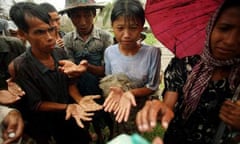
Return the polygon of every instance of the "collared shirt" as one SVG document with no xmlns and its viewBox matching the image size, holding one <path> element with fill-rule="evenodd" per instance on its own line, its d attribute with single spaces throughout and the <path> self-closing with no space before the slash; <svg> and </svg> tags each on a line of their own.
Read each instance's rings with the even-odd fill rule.
<svg viewBox="0 0 240 144">
<path fill-rule="evenodd" d="M 78 127 L 74 119 L 65 120 L 66 111 L 37 111 L 42 101 L 45 101 L 59 103 L 72 103 L 73 101 L 69 95 L 68 88 L 68 80 L 69 80 L 65 74 L 58 71 L 58 61 L 63 59 L 67 59 L 66 52 L 61 48 L 55 48 L 52 53 L 51 53 L 55 63 L 55 68 L 56 69 L 52 70 L 43 65 L 40 61 L 33 56 L 29 48 L 25 53 L 15 59 L 14 61 L 16 73 L 16 81 L 22 88 L 26 93 L 26 94 L 19 102 L 17 106 L 21 112 L 24 118 L 27 122 L 25 126 L 25 132 L 31 137 L 41 136 L 43 135 L 50 138 L 50 136 L 54 138 L 58 144 L 59 142 L 66 143 L 89 143 L 90 139 L 88 133 L 82 128 Z M 63 135 L 65 137 L 58 137 Z"/>
<path fill-rule="evenodd" d="M 110 33 L 109 33 L 98 28 L 94 27 L 91 33 L 86 41 L 83 40 L 76 31 L 71 32 L 66 34 L 63 39 L 64 39 L 64 43 L 65 49 L 67 52 L 70 58 L 77 64 L 82 60 L 85 59 L 91 64 L 99 66 L 103 65 L 103 58 L 104 52 L 107 47 L 113 43 L 113 39 Z"/>
<path fill-rule="evenodd" d="M 113 43 L 113 39 L 111 35 L 105 31 L 102 30 L 95 27 L 94 27 L 92 31 L 87 40 L 84 41 L 77 32 L 78 31 L 74 31 L 69 33 L 64 36 L 64 45 L 69 57 L 73 61 L 78 65 L 80 61 L 85 59 L 86 60 L 91 64 L 98 66 L 103 66 L 104 60 L 103 61 L 104 56 L 104 52 L 107 47 Z M 81 75 L 78 80 L 78 88 L 82 95 L 97 94 L 101 94 L 101 90 L 98 86 L 99 82 L 99 76 L 93 74 L 89 72 L 84 73 L 86 74 Z"/>
<path fill-rule="evenodd" d="M 16 73 L 16 81 L 22 88 L 26 93 L 27 94 L 23 97 L 27 102 L 28 108 L 32 110 L 36 110 L 41 103 L 41 101 L 48 101 L 62 103 L 68 103 L 69 101 L 68 86 L 68 80 L 67 76 L 62 73 L 58 71 L 58 61 L 62 59 L 68 59 L 64 50 L 60 48 L 55 48 L 52 53 L 52 56 L 55 62 L 55 68 L 56 69 L 52 70 L 45 66 L 37 59 L 32 55 L 31 50 L 32 49 L 29 49 L 24 53 L 20 56 L 15 59 L 14 61 L 14 65 Z"/>
</svg>

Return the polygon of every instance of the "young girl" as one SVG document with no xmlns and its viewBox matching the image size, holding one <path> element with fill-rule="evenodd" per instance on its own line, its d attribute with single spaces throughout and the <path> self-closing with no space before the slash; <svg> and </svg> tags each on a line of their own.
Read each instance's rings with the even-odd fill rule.
<svg viewBox="0 0 240 144">
<path fill-rule="evenodd" d="M 111 87 L 111 91 L 104 103 L 105 111 L 114 112 L 116 121 L 114 125 L 114 134 L 115 136 L 122 133 L 126 133 L 131 134 L 138 131 L 135 122 L 135 116 L 139 109 L 141 109 L 145 102 L 152 93 L 158 89 L 160 81 L 159 75 L 160 71 L 160 60 L 161 54 L 160 49 L 150 46 L 139 44 L 138 41 L 140 39 L 142 30 L 145 21 L 144 10 L 141 4 L 138 0 L 119 0 L 115 2 L 111 15 L 111 19 L 113 31 L 117 42 L 117 44 L 111 46 L 106 49 L 104 59 L 105 57 L 105 71 L 106 75 L 123 74 L 127 75 L 130 80 L 135 83 L 136 88 L 132 89 L 128 91 L 124 91 L 121 87 Z"/>
</svg>

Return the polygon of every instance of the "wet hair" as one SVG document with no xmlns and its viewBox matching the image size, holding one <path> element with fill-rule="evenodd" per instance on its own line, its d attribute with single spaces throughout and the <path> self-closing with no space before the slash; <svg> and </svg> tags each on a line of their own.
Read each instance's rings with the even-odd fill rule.
<svg viewBox="0 0 240 144">
<path fill-rule="evenodd" d="M 41 3 L 40 6 L 41 7 L 46 11 L 49 13 L 52 12 L 57 12 L 57 10 L 54 6 L 49 3 Z"/>
<path fill-rule="evenodd" d="M 11 19 L 12 19 L 19 29 L 25 31 L 23 32 L 28 32 L 29 28 L 29 23 L 28 25 L 27 19 L 36 18 L 44 22 L 45 23 L 50 24 L 50 18 L 48 14 L 43 8 L 36 4 L 31 2 L 19 2 L 12 6 L 9 13 Z"/>
<path fill-rule="evenodd" d="M 119 16 L 122 16 L 126 18 L 127 19 L 131 19 L 138 20 L 142 21 L 141 22 L 143 26 L 145 22 L 145 15 L 143 7 L 139 0 L 117 0 L 114 4 L 111 15 L 111 20 L 112 24 Z"/>
</svg>

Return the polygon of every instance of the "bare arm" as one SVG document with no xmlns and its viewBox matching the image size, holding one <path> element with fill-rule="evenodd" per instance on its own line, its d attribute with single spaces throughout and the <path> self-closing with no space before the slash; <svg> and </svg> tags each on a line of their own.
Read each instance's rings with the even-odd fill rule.
<svg viewBox="0 0 240 144">
<path fill-rule="evenodd" d="M 178 98 L 178 93 L 176 92 L 171 91 L 167 91 L 164 96 L 163 102 L 172 110 L 174 110 L 174 108 Z"/>
<path fill-rule="evenodd" d="M 83 108 L 88 111 L 95 111 L 103 108 L 102 107 L 102 106 L 98 104 L 93 100 L 96 99 L 100 98 L 100 95 L 88 95 L 83 97 L 80 93 L 78 89 L 76 84 L 73 84 L 69 86 L 69 92 L 71 96 L 75 101 L 78 104 Z"/>
<path fill-rule="evenodd" d="M 39 106 L 37 110 L 40 111 L 65 111 L 68 104 L 59 103 L 47 101 L 42 101 Z"/>
<path fill-rule="evenodd" d="M 104 76 L 105 74 L 105 67 L 103 66 L 98 66 L 90 64 L 88 64 L 88 66 L 87 71 L 88 71 L 93 74 L 96 75 L 100 76 Z"/>
<path fill-rule="evenodd" d="M 69 92 L 70 96 L 74 99 L 76 103 L 80 103 L 80 102 L 82 98 L 82 96 L 79 91 L 76 84 L 73 84 L 69 85 Z"/>
<path fill-rule="evenodd" d="M 136 88 L 129 91 L 136 97 L 148 96 L 149 95 L 153 93 L 155 91 L 148 88 L 144 87 L 141 88 Z"/>
<path fill-rule="evenodd" d="M 15 72 L 13 60 L 8 66 L 8 71 L 12 78 L 13 80 L 15 76 Z"/>
</svg>

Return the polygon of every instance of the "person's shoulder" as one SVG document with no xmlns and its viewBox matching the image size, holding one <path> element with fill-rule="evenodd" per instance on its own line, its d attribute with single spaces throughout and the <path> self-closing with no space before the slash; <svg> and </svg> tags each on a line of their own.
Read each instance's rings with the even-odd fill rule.
<svg viewBox="0 0 240 144">
<path fill-rule="evenodd" d="M 26 48 L 23 43 L 20 39 L 14 37 L 6 36 L 2 37 L 1 35 L 0 40 L 1 51 L 5 51 L 4 50 L 8 52 L 19 53 L 19 54 L 25 51 L 26 49 Z"/>
<path fill-rule="evenodd" d="M 105 49 L 109 51 L 118 49 L 118 44 L 114 44 L 109 46 Z"/>
<path fill-rule="evenodd" d="M 98 27 L 95 26 L 94 29 L 96 31 L 100 34 L 102 35 L 111 36 L 112 37 L 111 33 L 107 30 L 106 29 L 102 29 Z"/>
<path fill-rule="evenodd" d="M 22 61 L 28 58 L 27 52 L 26 51 L 24 52 L 15 58 L 14 61 Z"/>
<path fill-rule="evenodd" d="M 192 65 L 197 63 L 200 59 L 200 55 L 193 55 L 191 56 L 187 56 L 182 58 L 178 58 L 179 60 L 185 63 L 191 63 Z"/>
<path fill-rule="evenodd" d="M 11 44 L 23 45 L 22 41 L 19 39 L 14 37 L 8 36 L 0 36 L 0 44 L 4 43 Z"/>
<path fill-rule="evenodd" d="M 67 57 L 66 51 L 62 48 L 56 47 L 53 52 L 57 58 L 58 59 L 66 59 Z"/>
<path fill-rule="evenodd" d="M 71 31 L 66 33 L 65 34 L 63 37 L 63 39 L 69 39 L 74 37 L 75 33 L 75 31 Z"/>
<path fill-rule="evenodd" d="M 190 66 L 192 67 L 198 63 L 200 59 L 200 56 L 198 55 L 194 55 L 192 56 L 188 56 L 180 58 L 176 57 L 176 56 L 171 59 L 170 64 L 176 66 L 176 67 L 179 66 L 185 68 L 188 66 L 188 67 Z"/>
<path fill-rule="evenodd" d="M 155 54 L 161 55 L 161 49 L 158 47 L 148 45 L 142 44 L 142 46 L 143 50 L 148 51 Z"/>
<path fill-rule="evenodd" d="M 25 52 L 23 53 L 15 58 L 14 57 L 13 62 L 15 66 L 16 71 L 22 70 L 27 66 L 29 66 L 29 64 L 28 64 L 30 61 L 28 58 L 27 52 Z"/>
<path fill-rule="evenodd" d="M 118 44 L 113 44 L 115 45 L 111 45 L 105 49 L 105 53 L 107 53 L 115 51 L 118 49 Z"/>
<path fill-rule="evenodd" d="M 3 36 L 5 37 L 1 37 L 1 39 L 9 44 L 13 44 L 23 46 L 23 42 L 18 38 L 10 36 Z"/>
<path fill-rule="evenodd" d="M 54 50 L 54 52 L 59 53 L 64 53 L 65 55 L 66 51 L 62 48 L 58 47 L 55 47 Z"/>
<path fill-rule="evenodd" d="M 152 50 L 161 49 L 158 47 L 144 44 L 141 44 L 142 47 L 147 49 Z"/>
</svg>

